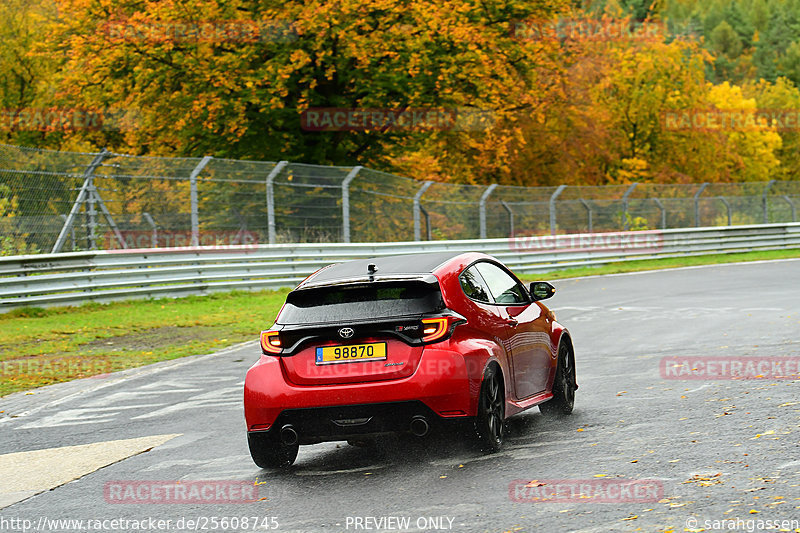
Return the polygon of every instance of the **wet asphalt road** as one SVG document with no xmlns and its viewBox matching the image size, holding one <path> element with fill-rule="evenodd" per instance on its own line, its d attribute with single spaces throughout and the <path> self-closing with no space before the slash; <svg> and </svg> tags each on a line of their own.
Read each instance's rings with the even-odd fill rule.
<svg viewBox="0 0 800 533">
<path fill-rule="evenodd" d="M 751 379 L 676 379 L 684 362 L 697 369 L 697 358 L 800 358 L 800 260 L 789 260 L 557 281 L 558 294 L 547 302 L 574 337 L 579 385 L 574 415 L 562 420 L 545 419 L 535 408 L 510 420 L 505 449 L 494 455 L 481 455 L 456 436 L 432 435 L 420 440 L 389 439 L 376 449 L 360 449 L 339 442 L 302 447 L 295 466 L 287 472 L 262 471 L 252 463 L 247 450 L 241 396 L 244 372 L 259 357 L 257 343 L 249 343 L 209 356 L 199 356 L 98 379 L 85 380 L 0 400 L 0 454 L 177 433 L 163 444 L 91 472 L 74 481 L 0 509 L 0 531 L 22 531 L 22 524 L 62 531 L 87 531 L 92 524 L 53 524 L 46 520 L 70 519 L 97 520 L 91 530 L 112 530 L 112 519 L 141 520 L 140 531 L 176 531 L 190 519 L 198 520 L 192 530 L 227 531 L 263 530 L 292 531 L 712 531 L 726 520 L 741 520 L 740 532 L 758 520 L 785 521 L 771 531 L 800 529 L 800 397 L 797 380 L 770 377 Z M 250 503 L 116 503 L 107 488 L 136 481 L 168 482 L 202 480 L 255 487 L 257 501 Z M 618 490 L 623 480 L 637 480 L 648 488 L 640 494 Z M 580 484 L 611 500 L 587 497 Z"/>
</svg>

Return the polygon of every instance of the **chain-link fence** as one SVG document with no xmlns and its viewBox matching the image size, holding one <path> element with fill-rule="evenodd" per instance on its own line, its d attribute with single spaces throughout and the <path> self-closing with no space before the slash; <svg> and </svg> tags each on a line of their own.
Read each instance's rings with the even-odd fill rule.
<svg viewBox="0 0 800 533">
<path fill-rule="evenodd" d="M 5 255 L 95 249 L 169 247 L 204 245 L 295 242 L 378 242 L 453 239 L 500 238 L 509 236 L 733 225 L 796 221 L 800 194 L 800 181 L 663 185 L 651 184 L 543 187 L 481 186 L 419 181 L 360 167 L 337 167 L 290 163 L 198 158 L 134 157 L 111 153 L 70 153 L 0 145 L 0 253 Z"/>
</svg>

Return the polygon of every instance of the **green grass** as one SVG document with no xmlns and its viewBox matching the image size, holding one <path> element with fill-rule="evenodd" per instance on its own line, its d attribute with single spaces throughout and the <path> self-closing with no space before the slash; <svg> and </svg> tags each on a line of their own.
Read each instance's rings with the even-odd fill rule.
<svg viewBox="0 0 800 533">
<path fill-rule="evenodd" d="M 289 290 L 253 292 L 236 292 L 172 299 L 120 302 L 108 304 L 91 303 L 76 307 L 40 308 L 22 308 L 0 315 L 0 396 L 49 384 L 196 354 L 209 353 L 240 342 L 257 339 L 259 331 L 271 325 Z M 546 280 L 687 266 L 800 257 L 799 249 L 613 263 L 597 267 L 573 268 L 535 275 L 525 275 L 526 280 Z"/>
<path fill-rule="evenodd" d="M 207 353 L 241 342 L 257 338 L 260 330 L 271 325 L 289 290 L 221 293 L 207 296 L 191 296 L 186 298 L 120 302 L 105 304 L 91 303 L 76 307 L 22 308 L 0 315 L 0 396 L 74 378 L 130 368 L 189 355 Z"/>
</svg>

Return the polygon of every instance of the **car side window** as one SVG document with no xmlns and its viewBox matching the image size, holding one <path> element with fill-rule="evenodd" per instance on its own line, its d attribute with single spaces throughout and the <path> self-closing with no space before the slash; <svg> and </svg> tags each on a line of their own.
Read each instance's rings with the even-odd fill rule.
<svg viewBox="0 0 800 533">
<path fill-rule="evenodd" d="M 531 303 L 523 286 L 501 268 L 491 263 L 485 262 L 476 263 L 475 267 L 484 280 L 496 303 L 507 305 L 517 305 Z"/>
<path fill-rule="evenodd" d="M 492 303 L 488 288 L 486 286 L 484 281 L 473 266 L 462 273 L 459 278 L 464 293 L 470 298 L 477 301 L 485 303 Z"/>
</svg>

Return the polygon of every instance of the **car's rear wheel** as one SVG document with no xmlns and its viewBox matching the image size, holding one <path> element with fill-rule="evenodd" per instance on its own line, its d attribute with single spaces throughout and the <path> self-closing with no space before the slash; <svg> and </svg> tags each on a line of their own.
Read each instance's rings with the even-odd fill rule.
<svg viewBox="0 0 800 533">
<path fill-rule="evenodd" d="M 556 373 L 553 386 L 553 398 L 539 405 L 540 410 L 543 414 L 556 417 L 568 415 L 573 411 L 575 394 L 577 388 L 574 362 L 574 358 L 570 349 L 566 343 L 561 343 L 559 349 L 559 354 Z"/>
<path fill-rule="evenodd" d="M 486 370 L 481 387 L 478 406 L 478 411 L 475 423 L 478 443 L 482 451 L 489 453 L 499 450 L 503 443 L 505 420 L 505 397 L 502 379 L 495 367 L 491 366 Z"/>
<path fill-rule="evenodd" d="M 251 456 L 256 465 L 262 468 L 286 468 L 292 465 L 296 458 L 299 450 L 299 444 L 289 445 L 285 444 L 265 433 L 248 433 L 248 443 Z"/>
</svg>

